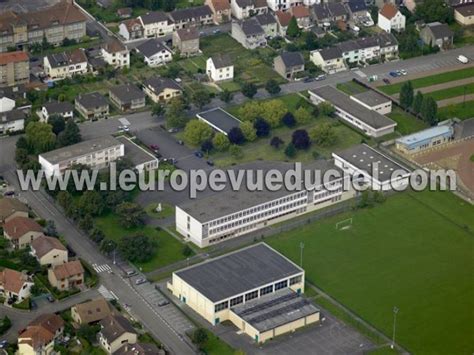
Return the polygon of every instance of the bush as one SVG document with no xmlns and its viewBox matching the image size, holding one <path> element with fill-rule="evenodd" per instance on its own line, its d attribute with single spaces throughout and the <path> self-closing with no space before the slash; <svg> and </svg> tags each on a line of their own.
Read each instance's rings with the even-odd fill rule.
<svg viewBox="0 0 474 355">
<path fill-rule="evenodd" d="M 305 149 L 309 148 L 311 142 L 307 131 L 305 130 L 300 129 L 293 132 L 292 137 L 292 143 L 296 149 L 304 150 Z"/>
<path fill-rule="evenodd" d="M 292 143 L 289 143 L 285 149 L 285 151 L 284 152 L 287 157 L 291 158 L 295 157 L 297 152 L 296 149 Z"/>
<path fill-rule="evenodd" d="M 279 147 L 284 144 L 284 141 L 280 138 L 276 136 L 272 138 L 270 142 L 270 145 L 275 148 L 277 149 L 281 148 Z"/>
</svg>

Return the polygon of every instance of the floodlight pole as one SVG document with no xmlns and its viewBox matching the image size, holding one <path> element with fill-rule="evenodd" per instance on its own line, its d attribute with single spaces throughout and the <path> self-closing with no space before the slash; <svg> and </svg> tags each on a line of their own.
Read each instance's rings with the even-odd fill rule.
<svg viewBox="0 0 474 355">
<path fill-rule="evenodd" d="M 394 319 L 393 328 L 393 333 L 392 338 L 391 349 L 394 349 L 395 343 L 396 325 L 397 314 L 399 310 L 399 308 L 395 306 L 394 305 L 393 312 Z"/>
<path fill-rule="evenodd" d="M 300 242 L 300 266 L 303 267 L 303 255 L 304 243 L 302 242 Z"/>
</svg>

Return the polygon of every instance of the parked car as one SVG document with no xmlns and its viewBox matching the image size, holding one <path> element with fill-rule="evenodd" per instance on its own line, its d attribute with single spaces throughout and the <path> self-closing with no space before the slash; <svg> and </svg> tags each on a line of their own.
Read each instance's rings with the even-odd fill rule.
<svg viewBox="0 0 474 355">
<path fill-rule="evenodd" d="M 135 280 L 135 284 L 138 285 L 148 282 L 147 281 L 145 278 L 139 278 Z"/>
<path fill-rule="evenodd" d="M 6 340 L 2 340 L 0 343 L 0 349 L 6 349 L 8 346 L 8 341 Z"/>
<path fill-rule="evenodd" d="M 216 29 L 212 32 L 215 34 L 217 34 L 221 32 L 221 30 L 220 29 Z"/>
<path fill-rule="evenodd" d="M 212 166 L 214 166 L 214 162 L 211 160 L 207 160 L 207 165 Z"/>
<path fill-rule="evenodd" d="M 4 192 L 4 194 L 2 195 L 7 196 L 13 196 L 15 195 L 15 191 L 12 190 L 8 191 Z"/>
<path fill-rule="evenodd" d="M 462 55 L 459 55 L 457 58 L 458 61 L 464 64 L 466 64 L 470 61 L 469 60 L 466 56 Z"/>
<path fill-rule="evenodd" d="M 184 142 L 182 140 L 178 140 L 177 143 L 180 145 L 184 145 Z"/>
<path fill-rule="evenodd" d="M 401 75 L 405 76 L 406 74 L 407 76 L 407 71 L 405 69 L 401 69 L 400 71 Z"/>
<path fill-rule="evenodd" d="M 396 71 L 392 71 L 388 73 L 390 74 L 389 75 L 393 77 L 398 77 L 399 75 Z"/>
<path fill-rule="evenodd" d="M 201 158 L 204 156 L 202 152 L 200 151 L 195 151 L 194 154 L 196 157 Z"/>
<path fill-rule="evenodd" d="M 383 78 L 383 82 L 386 84 L 390 84 L 390 80 L 386 78 Z"/>
<path fill-rule="evenodd" d="M 38 307 L 35 301 L 31 300 L 30 305 L 31 310 L 34 310 L 38 308 Z"/>
<path fill-rule="evenodd" d="M 319 75 L 314 79 L 317 81 L 325 80 L 326 79 L 326 75 L 322 74 L 320 75 Z"/>
<path fill-rule="evenodd" d="M 159 146 L 155 144 L 151 144 L 150 147 L 151 150 L 155 151 L 159 150 Z"/>
<path fill-rule="evenodd" d="M 47 300 L 52 303 L 56 301 L 55 300 L 54 297 L 50 294 L 47 296 Z"/>
<path fill-rule="evenodd" d="M 179 131 L 179 129 L 177 128 L 172 128 L 168 129 L 168 132 L 171 133 L 175 133 Z"/>
<path fill-rule="evenodd" d="M 164 306 L 168 305 L 170 302 L 167 300 L 163 300 L 159 302 L 158 305 L 159 306 L 161 307 Z"/>
<path fill-rule="evenodd" d="M 308 77 L 304 79 L 305 84 L 306 83 L 312 82 L 316 79 L 314 78 Z"/>
</svg>

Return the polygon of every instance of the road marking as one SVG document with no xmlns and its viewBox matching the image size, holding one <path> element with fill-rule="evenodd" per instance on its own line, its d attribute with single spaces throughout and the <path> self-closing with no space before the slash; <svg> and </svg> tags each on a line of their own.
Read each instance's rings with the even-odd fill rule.
<svg viewBox="0 0 474 355">
<path fill-rule="evenodd" d="M 111 270 L 111 267 L 107 264 L 99 265 L 95 263 L 91 265 L 97 273 L 99 273 L 109 271 Z"/>
</svg>

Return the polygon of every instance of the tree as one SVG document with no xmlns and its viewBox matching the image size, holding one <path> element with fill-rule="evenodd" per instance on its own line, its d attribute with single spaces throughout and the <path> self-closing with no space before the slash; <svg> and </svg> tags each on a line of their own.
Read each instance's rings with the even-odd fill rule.
<svg viewBox="0 0 474 355">
<path fill-rule="evenodd" d="M 61 132 L 58 137 L 58 142 L 61 147 L 67 146 L 81 142 L 82 139 L 81 134 L 79 128 L 76 123 L 72 120 L 68 120 L 65 126 L 65 130 Z"/>
<path fill-rule="evenodd" d="M 292 137 L 292 143 L 296 149 L 301 150 L 308 149 L 311 143 L 308 133 L 306 130 L 301 129 L 293 132 Z"/>
<path fill-rule="evenodd" d="M 138 234 L 139 235 L 127 236 L 120 239 L 118 246 L 120 252 L 123 257 L 129 261 L 134 262 L 147 262 L 152 258 L 155 253 L 157 245 L 153 240 L 146 235 Z"/>
<path fill-rule="evenodd" d="M 230 144 L 229 140 L 225 134 L 221 132 L 217 132 L 219 133 L 216 133 L 212 141 L 214 148 L 219 151 L 223 151 L 227 150 Z"/>
<path fill-rule="evenodd" d="M 102 239 L 100 242 L 99 248 L 101 252 L 107 255 L 109 255 L 114 252 L 117 248 L 117 244 L 115 241 L 108 239 Z"/>
<path fill-rule="evenodd" d="M 23 149 L 28 150 L 29 148 L 28 142 L 25 136 L 20 136 L 17 141 L 16 144 L 16 148 L 21 149 Z"/>
<path fill-rule="evenodd" d="M 65 128 L 65 121 L 63 117 L 59 115 L 53 115 L 48 118 L 48 122 L 52 127 L 52 129 L 53 133 L 57 135 L 62 132 Z"/>
<path fill-rule="evenodd" d="M 240 124 L 240 128 L 245 138 L 245 140 L 250 142 L 254 141 L 257 137 L 256 130 L 251 122 L 245 121 L 247 122 L 243 122 Z"/>
<path fill-rule="evenodd" d="M 437 104 L 435 100 L 431 97 L 429 96 L 425 98 L 424 97 L 421 107 L 421 115 L 426 122 L 433 126 L 434 125 L 438 122 L 437 115 Z"/>
<path fill-rule="evenodd" d="M 312 142 L 322 147 L 327 147 L 332 145 L 337 141 L 337 136 L 332 126 L 328 123 L 324 123 L 313 128 L 309 133 Z"/>
<path fill-rule="evenodd" d="M 184 100 L 180 97 L 175 97 L 168 102 L 166 113 L 166 118 L 167 126 L 173 128 L 181 128 L 185 126 L 188 120 L 185 114 L 185 104 Z"/>
<path fill-rule="evenodd" d="M 93 227 L 94 222 L 90 214 L 87 214 L 81 218 L 78 223 L 79 228 L 86 232 L 90 231 Z"/>
<path fill-rule="evenodd" d="M 269 94 L 274 95 L 280 93 L 281 89 L 281 88 L 277 81 L 273 79 L 271 79 L 266 82 L 265 88 Z"/>
<path fill-rule="evenodd" d="M 201 151 L 202 151 L 207 154 L 209 154 L 212 150 L 214 147 L 211 139 L 204 141 L 201 145 Z"/>
<path fill-rule="evenodd" d="M 452 23 L 454 18 L 452 6 L 448 6 L 444 0 L 431 0 L 429 1 L 425 1 L 417 5 L 415 9 L 415 15 L 417 19 L 422 19 L 426 22 L 433 22 L 437 21 L 447 23 Z"/>
<path fill-rule="evenodd" d="M 93 228 L 89 233 L 88 235 L 90 239 L 96 243 L 101 243 L 102 240 L 105 239 L 105 235 L 101 230 L 97 228 Z"/>
<path fill-rule="evenodd" d="M 195 91 L 194 91 L 191 96 L 191 102 L 200 109 L 201 109 L 207 104 L 211 102 L 211 98 L 209 93 L 207 90 L 203 89 L 199 89 Z"/>
<path fill-rule="evenodd" d="M 56 198 L 59 204 L 65 211 L 69 209 L 73 202 L 73 198 L 71 194 L 67 191 L 59 191 Z"/>
<path fill-rule="evenodd" d="M 165 113 L 165 109 L 163 105 L 159 103 L 154 103 L 151 110 L 152 115 L 158 117 L 164 114 Z"/>
<path fill-rule="evenodd" d="M 237 145 L 233 144 L 232 146 L 231 144 L 229 151 L 232 156 L 237 159 L 241 159 L 243 155 L 242 148 Z"/>
<path fill-rule="evenodd" d="M 290 142 L 285 149 L 284 153 L 288 158 L 292 158 L 295 157 L 297 152 L 295 146 Z"/>
<path fill-rule="evenodd" d="M 44 229 L 45 234 L 49 236 L 56 237 L 58 237 L 58 235 L 55 223 L 53 220 L 47 220 Z"/>
<path fill-rule="evenodd" d="M 219 97 L 223 102 L 228 103 L 233 100 L 233 94 L 229 90 L 225 89 L 219 93 Z"/>
<path fill-rule="evenodd" d="M 282 121 L 284 125 L 290 128 L 295 126 L 296 125 L 296 121 L 294 115 L 290 112 L 288 112 L 283 116 Z"/>
<path fill-rule="evenodd" d="M 424 98 L 422 93 L 420 92 L 422 91 L 417 91 L 416 95 L 415 95 L 412 107 L 413 111 L 416 115 L 420 114 L 422 105 Z"/>
<path fill-rule="evenodd" d="M 241 89 L 243 95 L 249 98 L 253 98 L 257 92 L 257 88 L 255 84 L 251 83 L 244 83 Z"/>
<path fill-rule="evenodd" d="M 204 347 L 208 340 L 208 335 L 207 331 L 203 328 L 199 327 L 200 328 L 195 329 L 193 333 L 191 338 L 193 343 L 197 345 L 199 349 L 202 349 Z"/>
<path fill-rule="evenodd" d="M 267 121 L 261 118 L 259 118 L 255 121 L 254 126 L 256 130 L 256 135 L 259 137 L 267 137 L 270 133 L 270 126 L 267 122 Z"/>
<path fill-rule="evenodd" d="M 192 248 L 188 245 L 187 244 L 183 247 L 182 252 L 183 256 L 188 257 L 189 257 L 194 254 L 194 252 Z"/>
<path fill-rule="evenodd" d="M 119 222 L 123 227 L 127 228 L 131 228 L 140 226 L 144 226 L 145 213 L 142 207 L 136 203 L 130 202 L 123 202 L 117 206 L 116 211 L 117 215 L 120 217 Z"/>
<path fill-rule="evenodd" d="M 312 116 L 310 111 L 302 106 L 295 111 L 294 115 L 295 119 L 298 124 L 304 124 L 308 123 L 312 120 Z"/>
<path fill-rule="evenodd" d="M 239 116 L 244 121 L 248 121 L 255 122 L 255 120 L 259 117 L 261 117 L 263 111 L 263 107 L 260 102 L 256 101 L 249 101 L 239 108 L 238 112 Z"/>
<path fill-rule="evenodd" d="M 282 144 L 284 144 L 284 141 L 280 138 L 277 136 L 275 136 L 271 139 L 270 144 L 271 146 L 277 149 L 279 149 Z"/>
<path fill-rule="evenodd" d="M 231 143 L 237 145 L 243 144 L 245 140 L 244 134 L 243 134 L 242 130 L 238 127 L 233 127 L 228 133 L 228 138 L 230 142 Z"/>
<path fill-rule="evenodd" d="M 413 103 L 414 97 L 414 92 L 413 87 L 411 81 L 408 81 L 401 86 L 400 95 L 400 104 L 403 108 L 407 109 L 411 107 Z"/>
<path fill-rule="evenodd" d="M 33 284 L 30 289 L 30 292 L 33 297 L 35 297 L 41 295 L 42 291 L 43 291 L 41 287 L 36 284 Z M 1 330 L 0 333 L 1 334 L 2 334 Z"/>
<path fill-rule="evenodd" d="M 318 104 L 318 109 L 320 113 L 321 114 L 327 116 L 332 116 L 335 112 L 335 107 L 329 102 L 325 101 Z"/>
<path fill-rule="evenodd" d="M 97 216 L 101 215 L 105 207 L 105 203 L 100 193 L 94 190 L 88 190 L 83 193 L 79 199 L 77 207 L 78 207 L 80 211 L 82 216 L 90 215 L 93 216 Z"/>
<path fill-rule="evenodd" d="M 184 130 L 184 140 L 189 144 L 195 146 L 199 145 L 205 141 L 212 139 L 213 132 L 212 128 L 208 124 L 202 121 L 195 119 L 188 122 Z"/>
<path fill-rule="evenodd" d="M 301 30 L 298 25 L 296 19 L 293 15 L 290 20 L 287 28 L 286 35 L 291 38 L 295 38 L 300 36 L 301 32 Z"/>
<path fill-rule="evenodd" d="M 281 100 L 276 99 L 272 100 L 266 101 L 262 103 L 262 110 L 261 115 L 273 128 L 277 127 L 281 124 L 281 120 L 287 111 L 287 105 Z"/>
<path fill-rule="evenodd" d="M 100 330 L 100 325 L 96 324 L 97 325 L 94 325 L 82 324 L 77 331 L 77 335 L 79 338 L 83 338 L 87 340 L 90 344 L 94 344 L 95 343 L 97 338 L 97 334 Z"/>
<path fill-rule="evenodd" d="M 46 123 L 38 122 L 30 122 L 27 126 L 25 131 L 26 135 L 26 139 L 29 147 L 31 148 L 31 152 L 37 154 L 43 153 L 48 151 L 54 149 L 56 142 L 56 137 L 52 130 L 52 126 Z"/>
<path fill-rule="evenodd" d="M 17 148 L 15 152 L 15 160 L 21 167 L 28 162 L 29 162 L 29 155 L 27 150 L 22 148 Z"/>
</svg>

